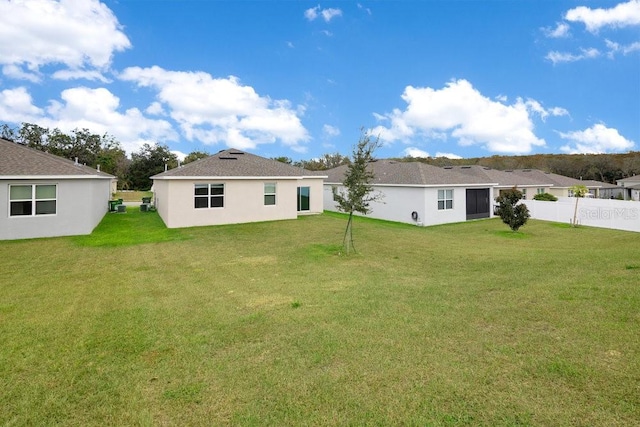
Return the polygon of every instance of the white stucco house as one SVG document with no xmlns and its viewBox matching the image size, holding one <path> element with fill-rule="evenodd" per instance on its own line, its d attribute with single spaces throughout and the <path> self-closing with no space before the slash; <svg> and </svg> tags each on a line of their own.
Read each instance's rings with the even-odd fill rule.
<svg viewBox="0 0 640 427">
<path fill-rule="evenodd" d="M 487 218 L 492 216 L 492 190 L 498 183 L 489 178 L 463 174 L 453 169 L 446 169 L 418 162 L 406 162 L 390 160 L 377 160 L 368 164 L 376 177 L 372 183 L 373 189 L 382 195 L 381 201 L 371 202 L 369 217 L 424 226 L 465 221 L 472 219 Z M 342 184 L 348 166 L 344 165 L 327 171 L 328 176 L 324 184 L 324 209 L 331 211 L 338 211 L 333 195 L 333 190 L 342 191 L 344 188 Z"/>
<path fill-rule="evenodd" d="M 19 239 L 90 234 L 107 212 L 111 191 L 111 184 L 115 177 L 66 159 L 40 151 L 0 138 L 0 240 Z"/>
<path fill-rule="evenodd" d="M 294 219 L 299 215 L 321 213 L 323 209 L 323 180 L 327 175 L 319 175 L 301 168 L 234 149 L 226 149 L 216 154 L 156 175 L 152 177 L 156 209 L 168 228 L 172 228 Z"/>
<path fill-rule="evenodd" d="M 623 189 L 623 198 L 626 200 L 631 200 L 640 201 L 640 175 L 636 175 L 634 176 L 618 180 L 617 185 Z"/>
</svg>

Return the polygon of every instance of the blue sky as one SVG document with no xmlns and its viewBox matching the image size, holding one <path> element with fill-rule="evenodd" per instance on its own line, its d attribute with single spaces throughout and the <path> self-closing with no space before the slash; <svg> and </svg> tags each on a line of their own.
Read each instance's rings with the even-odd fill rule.
<svg viewBox="0 0 640 427">
<path fill-rule="evenodd" d="M 0 122 L 18 126 L 24 121 L 68 132 L 77 127 L 115 136 L 130 154 L 146 142 L 160 142 L 182 156 L 196 150 L 214 153 L 229 146 L 267 157 L 286 156 L 295 160 L 314 158 L 326 153 L 350 154 L 363 128 L 380 137 L 379 157 L 426 156 L 468 157 L 546 153 L 610 153 L 640 150 L 640 0 L 618 1 L 463 0 L 383 1 L 318 1 L 75 0 L 0 0 L 0 16 L 5 17 L 0 28 Z"/>
</svg>

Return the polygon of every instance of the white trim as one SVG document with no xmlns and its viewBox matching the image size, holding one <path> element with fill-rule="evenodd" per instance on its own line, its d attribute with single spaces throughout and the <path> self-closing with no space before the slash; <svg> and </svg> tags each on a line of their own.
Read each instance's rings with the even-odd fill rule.
<svg viewBox="0 0 640 427">
<path fill-rule="evenodd" d="M 223 180 L 291 180 L 297 180 L 306 178 L 301 176 L 235 176 L 171 176 L 169 177 L 151 177 L 152 180 L 193 180 L 191 181 L 200 180 L 209 180 L 207 181 L 216 180 L 220 181 Z"/>
</svg>

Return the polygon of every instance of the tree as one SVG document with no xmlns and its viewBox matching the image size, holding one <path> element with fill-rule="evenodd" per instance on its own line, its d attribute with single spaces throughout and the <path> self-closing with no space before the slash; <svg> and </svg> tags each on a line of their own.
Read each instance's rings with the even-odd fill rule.
<svg viewBox="0 0 640 427">
<path fill-rule="evenodd" d="M 193 151 L 186 156 L 182 163 L 187 164 L 200 159 L 205 158 L 210 156 L 210 154 L 205 152 L 199 151 Z"/>
<path fill-rule="evenodd" d="M 5 123 L 1 126 L 0 127 L 0 138 L 2 138 L 11 141 L 16 141 L 18 137 L 16 130 Z"/>
<path fill-rule="evenodd" d="M 574 209 L 573 226 L 576 227 L 577 225 L 577 217 L 578 203 L 579 199 L 585 197 L 588 192 L 588 188 L 583 185 L 575 185 L 570 188 L 570 192 L 572 196 L 576 198 L 575 208 Z"/>
<path fill-rule="evenodd" d="M 523 197 L 523 193 L 514 187 L 501 193 L 497 200 L 499 203 L 499 215 L 504 223 L 508 225 L 515 232 L 521 227 L 525 225 L 530 215 L 528 208 L 524 203 L 518 203 Z"/>
<path fill-rule="evenodd" d="M 152 183 L 150 177 L 164 171 L 166 166 L 168 168 L 173 168 L 177 167 L 178 161 L 177 156 L 169 151 L 166 145 L 155 144 L 153 145 L 145 143 L 138 152 L 131 154 L 132 160 L 127 175 L 127 180 L 131 189 L 138 190 L 150 190 Z"/>
<path fill-rule="evenodd" d="M 375 177 L 373 172 L 368 164 L 373 160 L 373 152 L 380 146 L 379 138 L 372 139 L 368 132 L 363 131 L 358 144 L 354 147 L 352 159 L 347 168 L 344 181 L 343 180 L 344 189 L 340 190 L 333 188 L 334 199 L 338 204 L 338 210 L 349 214 L 348 220 L 343 239 L 343 247 L 347 255 L 352 249 L 355 251 L 353 240 L 352 225 L 354 211 L 365 215 L 370 213 L 369 204 L 374 201 L 381 199 L 382 195 L 374 191 L 371 182 Z"/>
<path fill-rule="evenodd" d="M 282 163 L 288 164 L 292 164 L 293 162 L 294 161 L 290 158 L 285 156 L 281 156 L 277 157 L 273 157 L 272 159 Z"/>
</svg>

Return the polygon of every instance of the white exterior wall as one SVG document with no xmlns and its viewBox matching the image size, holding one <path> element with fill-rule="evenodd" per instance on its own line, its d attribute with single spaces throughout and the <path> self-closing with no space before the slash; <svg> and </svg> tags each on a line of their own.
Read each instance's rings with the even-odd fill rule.
<svg viewBox="0 0 640 427">
<path fill-rule="evenodd" d="M 378 202 L 371 202 L 370 207 L 372 212 L 366 216 L 373 218 L 406 223 L 425 226 L 466 221 L 466 187 L 420 187 L 398 186 L 374 186 L 374 190 L 378 191 L 385 196 Z M 453 189 L 453 209 L 445 210 L 438 210 L 438 189 Z M 333 200 L 332 185 L 325 183 L 324 200 L 324 209 L 331 211 L 338 211 L 337 205 Z M 414 211 L 418 213 L 418 218 L 415 222 L 411 216 Z M 337 186 L 340 190 L 343 186 Z"/>
<path fill-rule="evenodd" d="M 106 214 L 110 197 L 110 179 L 60 179 L 58 180 L 16 180 L 0 182 L 0 240 L 35 238 L 90 234 Z M 57 190 L 56 215 L 9 217 L 9 184 L 57 184 Z"/>
<path fill-rule="evenodd" d="M 272 180 L 268 179 L 250 179 L 220 180 L 210 179 L 204 180 L 160 179 L 154 180 L 154 188 L 157 208 L 160 215 L 167 227 L 172 228 L 240 223 L 292 219 L 297 218 L 297 186 L 310 186 L 310 213 L 316 213 L 321 212 L 322 200 L 317 200 L 321 195 L 321 178 L 300 180 L 296 179 L 276 179 Z M 194 187 L 195 183 L 224 183 L 224 208 L 194 209 Z M 264 184 L 273 182 L 277 184 L 276 205 L 264 205 Z"/>
<path fill-rule="evenodd" d="M 578 224 L 588 226 L 617 229 L 622 230 L 640 232 L 640 202 L 607 199 L 575 198 L 564 197 L 555 202 L 529 200 L 523 201 L 527 206 L 533 219 L 567 223 L 572 223 L 576 206 L 576 199 L 578 202 L 576 220 Z"/>
</svg>

